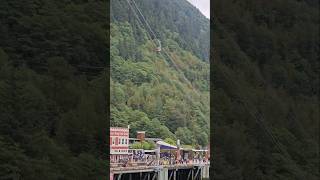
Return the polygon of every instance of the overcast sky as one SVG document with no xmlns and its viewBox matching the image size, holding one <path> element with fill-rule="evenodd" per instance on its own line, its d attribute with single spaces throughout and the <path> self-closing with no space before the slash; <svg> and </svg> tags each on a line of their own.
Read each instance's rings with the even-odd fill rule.
<svg viewBox="0 0 320 180">
<path fill-rule="evenodd" d="M 210 19 L 210 0 L 188 0 L 188 1 L 200 10 L 206 17 Z"/>
</svg>

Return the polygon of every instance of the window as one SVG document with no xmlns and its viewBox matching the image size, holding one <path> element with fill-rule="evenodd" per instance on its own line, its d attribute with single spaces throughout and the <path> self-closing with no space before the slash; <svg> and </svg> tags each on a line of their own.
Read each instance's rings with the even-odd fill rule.
<svg viewBox="0 0 320 180">
<path fill-rule="evenodd" d="M 119 144 L 121 144 L 121 139 L 119 137 Z"/>
<path fill-rule="evenodd" d="M 127 139 L 125 139 L 125 144 L 127 144 Z"/>
<path fill-rule="evenodd" d="M 122 144 L 125 144 L 124 139 L 122 139 Z"/>
<path fill-rule="evenodd" d="M 112 139 L 112 143 L 114 146 L 115 142 L 114 138 L 112 138 Z"/>
</svg>

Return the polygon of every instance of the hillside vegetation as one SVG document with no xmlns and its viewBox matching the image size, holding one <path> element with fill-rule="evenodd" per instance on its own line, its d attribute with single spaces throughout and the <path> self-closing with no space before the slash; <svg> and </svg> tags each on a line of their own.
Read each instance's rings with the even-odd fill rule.
<svg viewBox="0 0 320 180">
<path fill-rule="evenodd" d="M 290 0 L 251 0 L 239 1 L 226 0 L 213 2 L 215 21 L 213 28 L 214 60 L 212 66 L 213 72 L 213 101 L 211 109 L 213 114 L 212 123 L 214 149 L 213 153 L 214 169 L 214 180 L 241 179 L 282 180 L 306 179 L 311 180 L 319 178 L 319 43 L 319 1 L 307 0 L 302 1 Z"/>
<path fill-rule="evenodd" d="M 26 180 L 44 179 L 48 180 L 69 179 L 104 179 L 108 172 L 108 146 L 105 142 L 109 126 L 107 121 L 108 91 L 106 60 L 110 57 L 108 48 L 109 38 L 106 1 L 54 0 L 12 0 L 10 1 L 0 1 L 0 139 L 0 179 L 7 177 L 19 177 Z M 147 136 L 192 137 L 184 140 L 188 144 L 208 144 L 208 120 L 208 66 L 206 53 L 199 51 L 201 35 L 189 30 L 184 36 L 191 35 L 197 39 L 194 44 L 184 38 L 178 29 L 175 31 L 168 29 L 169 24 L 161 27 L 169 30 L 160 32 L 166 38 L 161 39 L 166 47 L 170 47 L 170 51 L 176 58 L 184 73 L 197 88 L 202 97 L 198 97 L 181 79 L 181 74 L 165 64 L 163 58 L 155 53 L 143 31 L 138 31 L 132 20 L 115 22 L 111 26 L 113 35 L 111 51 L 112 60 L 111 64 L 112 118 L 119 120 L 113 122 L 120 126 L 132 121 L 132 127 L 140 130 L 147 127 Z M 172 15 L 175 6 L 167 1 L 169 10 L 161 20 L 166 21 L 167 15 Z M 181 29 L 184 23 L 190 27 L 189 21 L 183 20 L 179 25 L 174 21 L 167 21 Z M 125 17 L 130 12 L 125 6 L 120 10 Z M 157 1 L 144 1 L 152 4 L 141 6 L 146 9 Z M 208 20 L 204 28 L 209 29 Z M 187 13 L 180 7 L 180 13 Z M 184 2 L 185 7 L 192 7 Z M 209 45 L 209 38 L 205 41 Z M 119 4 L 115 0 L 114 5 Z M 160 5 L 166 7 L 166 3 Z M 139 33 L 139 37 L 133 33 Z"/>
<path fill-rule="evenodd" d="M 111 56 L 111 126 L 130 127 L 130 135 L 134 137 L 137 130 L 145 130 L 148 137 L 169 138 L 173 140 L 180 139 L 183 144 L 207 146 L 209 142 L 209 67 L 208 59 L 209 37 L 209 21 L 194 7 L 185 1 L 181 0 L 167 1 L 144 0 L 136 2 L 152 28 L 159 37 L 164 50 L 168 52 L 179 69 L 174 68 L 171 61 L 164 56 L 164 52 L 156 53 L 152 40 L 148 39 L 147 30 L 140 25 L 126 1 L 111 1 Z M 185 82 L 184 76 L 189 79 Z M 188 84 L 190 80 L 192 87 Z"/>
<path fill-rule="evenodd" d="M 107 125 L 107 117 L 106 112 L 107 104 L 106 95 L 108 86 L 104 69 L 108 50 L 108 34 L 105 14 L 106 10 L 104 1 L 89 2 L 74 0 L 46 0 L 42 1 L 34 0 L 11 0 L 9 1 L 0 1 L 0 126 L 0 179 L 49 180 L 56 180 L 60 179 L 73 180 L 104 179 L 107 175 L 107 163 L 106 159 L 107 151 L 105 140 Z"/>
</svg>

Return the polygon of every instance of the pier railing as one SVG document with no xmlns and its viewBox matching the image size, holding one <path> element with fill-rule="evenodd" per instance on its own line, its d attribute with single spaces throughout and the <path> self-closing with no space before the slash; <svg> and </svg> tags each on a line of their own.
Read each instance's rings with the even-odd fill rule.
<svg viewBox="0 0 320 180">
<path fill-rule="evenodd" d="M 188 168 L 196 166 L 210 166 L 210 163 L 208 162 L 204 163 L 192 163 L 180 164 L 176 164 L 158 165 L 149 165 L 151 166 L 139 164 L 132 166 L 128 166 L 124 167 L 120 166 L 111 166 L 111 171 L 118 171 L 135 170 L 142 170 L 140 169 L 147 170 L 152 170 L 162 168 L 175 169 L 179 169 Z"/>
</svg>

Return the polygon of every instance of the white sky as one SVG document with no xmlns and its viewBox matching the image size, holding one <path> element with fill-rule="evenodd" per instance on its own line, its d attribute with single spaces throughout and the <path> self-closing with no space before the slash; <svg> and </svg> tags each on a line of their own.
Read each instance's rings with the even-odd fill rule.
<svg viewBox="0 0 320 180">
<path fill-rule="evenodd" d="M 188 0 L 188 1 L 200 10 L 206 17 L 210 19 L 210 0 Z"/>
</svg>

